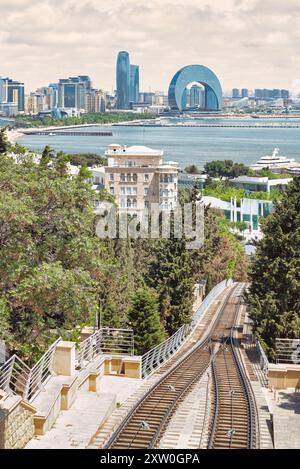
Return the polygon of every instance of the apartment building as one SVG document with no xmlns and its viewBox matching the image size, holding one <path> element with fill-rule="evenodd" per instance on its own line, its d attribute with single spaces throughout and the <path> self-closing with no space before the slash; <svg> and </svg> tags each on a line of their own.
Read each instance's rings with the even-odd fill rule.
<svg viewBox="0 0 300 469">
<path fill-rule="evenodd" d="M 105 187 L 115 198 L 118 205 L 121 210 L 125 210 L 129 213 L 138 213 L 145 209 L 150 208 L 152 203 L 157 203 L 162 210 L 170 210 L 175 207 L 177 202 L 178 180 L 178 163 L 174 162 L 163 162 L 163 150 L 156 150 L 143 146 L 124 146 L 117 144 L 111 144 L 105 153 L 109 164 L 105 168 Z"/>
</svg>

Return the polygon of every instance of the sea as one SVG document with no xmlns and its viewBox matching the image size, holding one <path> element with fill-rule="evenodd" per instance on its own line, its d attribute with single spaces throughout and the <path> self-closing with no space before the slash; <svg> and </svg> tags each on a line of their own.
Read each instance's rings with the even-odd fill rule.
<svg viewBox="0 0 300 469">
<path fill-rule="evenodd" d="M 114 143 L 125 145 L 144 145 L 156 149 L 163 149 L 165 161 L 177 161 L 182 168 L 192 164 L 202 169 L 205 163 L 216 159 L 223 160 L 228 159 L 249 165 L 254 163 L 263 156 L 272 154 L 273 148 L 278 147 L 281 155 L 294 159 L 300 163 L 300 119 L 255 119 L 251 118 L 227 119 L 209 119 L 201 120 L 170 118 L 166 122 L 176 126 L 171 127 L 131 126 L 97 126 L 81 130 L 99 131 L 103 130 L 112 132 L 113 136 L 59 136 L 31 135 L 23 136 L 17 142 L 33 150 L 41 150 L 47 144 L 57 151 L 61 150 L 67 153 L 92 153 L 103 155 L 108 145 Z M 190 123 L 194 122 L 208 124 L 231 125 L 234 127 L 182 127 L 175 124 Z M 275 128 L 262 128 L 258 125 L 281 125 Z M 298 125 L 298 128 L 286 128 L 285 125 Z M 240 127 L 243 125 L 250 125 L 254 128 Z"/>
</svg>

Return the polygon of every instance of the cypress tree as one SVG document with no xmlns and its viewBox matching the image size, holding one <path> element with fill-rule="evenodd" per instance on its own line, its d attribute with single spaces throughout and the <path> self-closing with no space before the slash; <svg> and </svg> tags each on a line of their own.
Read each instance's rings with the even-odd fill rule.
<svg viewBox="0 0 300 469">
<path fill-rule="evenodd" d="M 164 329 L 160 321 L 159 308 L 156 292 L 148 287 L 139 287 L 131 297 L 131 303 L 129 309 L 128 319 L 134 331 L 135 343 L 135 349 L 138 354 L 143 354 L 160 343 L 165 339 Z"/>
</svg>

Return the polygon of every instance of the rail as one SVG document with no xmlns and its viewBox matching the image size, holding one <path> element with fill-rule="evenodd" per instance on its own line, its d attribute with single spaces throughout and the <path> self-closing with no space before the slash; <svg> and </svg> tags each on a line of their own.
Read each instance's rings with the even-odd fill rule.
<svg viewBox="0 0 300 469">
<path fill-rule="evenodd" d="M 77 366 L 80 368 L 85 368 L 97 355 L 101 355 L 106 353 L 121 354 L 127 354 L 134 355 L 134 337 L 133 330 L 128 329 L 101 328 L 94 333 L 80 344 L 77 356 Z"/>
<path fill-rule="evenodd" d="M 56 347 L 61 338 L 59 338 L 54 342 L 40 359 L 31 369 L 29 373 L 25 389 L 23 395 L 24 399 L 28 400 L 29 402 L 33 400 L 36 395 L 39 391 L 44 389 L 44 385 L 50 376 L 54 375 L 53 368 L 53 363 Z"/>
<path fill-rule="evenodd" d="M 264 377 L 267 381 L 268 378 L 268 375 L 269 363 L 268 359 L 263 349 L 258 340 L 256 340 L 256 347 L 259 358 L 259 363 L 261 371 L 262 370 Z"/>
<path fill-rule="evenodd" d="M 191 323 L 181 326 L 173 335 L 163 342 L 146 353 L 142 357 L 142 369 L 141 374 L 143 379 L 151 374 L 171 357 L 175 353 L 195 327 L 196 327 L 200 319 L 206 311 L 214 299 L 228 286 L 232 284 L 232 280 L 226 280 L 216 285 L 216 286 L 210 291 L 194 314 Z"/>
</svg>

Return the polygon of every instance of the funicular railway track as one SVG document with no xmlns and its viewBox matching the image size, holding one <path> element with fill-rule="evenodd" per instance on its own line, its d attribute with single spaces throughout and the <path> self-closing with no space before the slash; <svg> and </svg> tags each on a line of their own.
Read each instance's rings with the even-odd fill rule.
<svg viewBox="0 0 300 469">
<path fill-rule="evenodd" d="M 224 343 L 224 338 L 230 335 L 238 315 L 239 306 L 238 295 L 242 293 L 244 287 L 240 285 L 234 285 L 228 292 L 224 302 L 218 310 L 205 338 L 199 342 L 187 353 L 178 354 L 178 360 L 144 396 L 129 413 L 108 441 L 105 448 L 124 449 L 153 448 L 157 446 L 168 424 L 179 404 L 211 365 L 216 369 L 215 376 L 219 373 L 219 350 Z M 221 421 L 220 407 L 216 407 L 210 424 L 210 447 L 218 446 Z M 248 416 L 247 410 L 240 418 L 247 420 Z M 214 404 L 218 403 L 218 393 L 215 393 Z M 247 441 L 245 447 L 252 447 L 249 441 L 246 437 Z M 249 418 L 254 418 L 253 414 L 249 414 Z M 247 429 L 252 426 L 246 423 Z M 227 360 L 227 366 L 232 367 Z"/>
<path fill-rule="evenodd" d="M 239 345 L 238 321 L 240 300 L 237 296 L 236 303 L 236 309 L 231 311 L 227 321 L 231 326 L 224 327 L 224 335 L 219 339 L 215 337 L 215 349 L 213 353 L 212 367 L 213 383 L 213 397 L 212 399 L 213 407 L 208 448 L 229 448 L 227 449 L 242 448 L 251 449 L 257 447 L 256 409 L 255 405 L 255 401 L 246 371 L 240 354 Z"/>
</svg>

